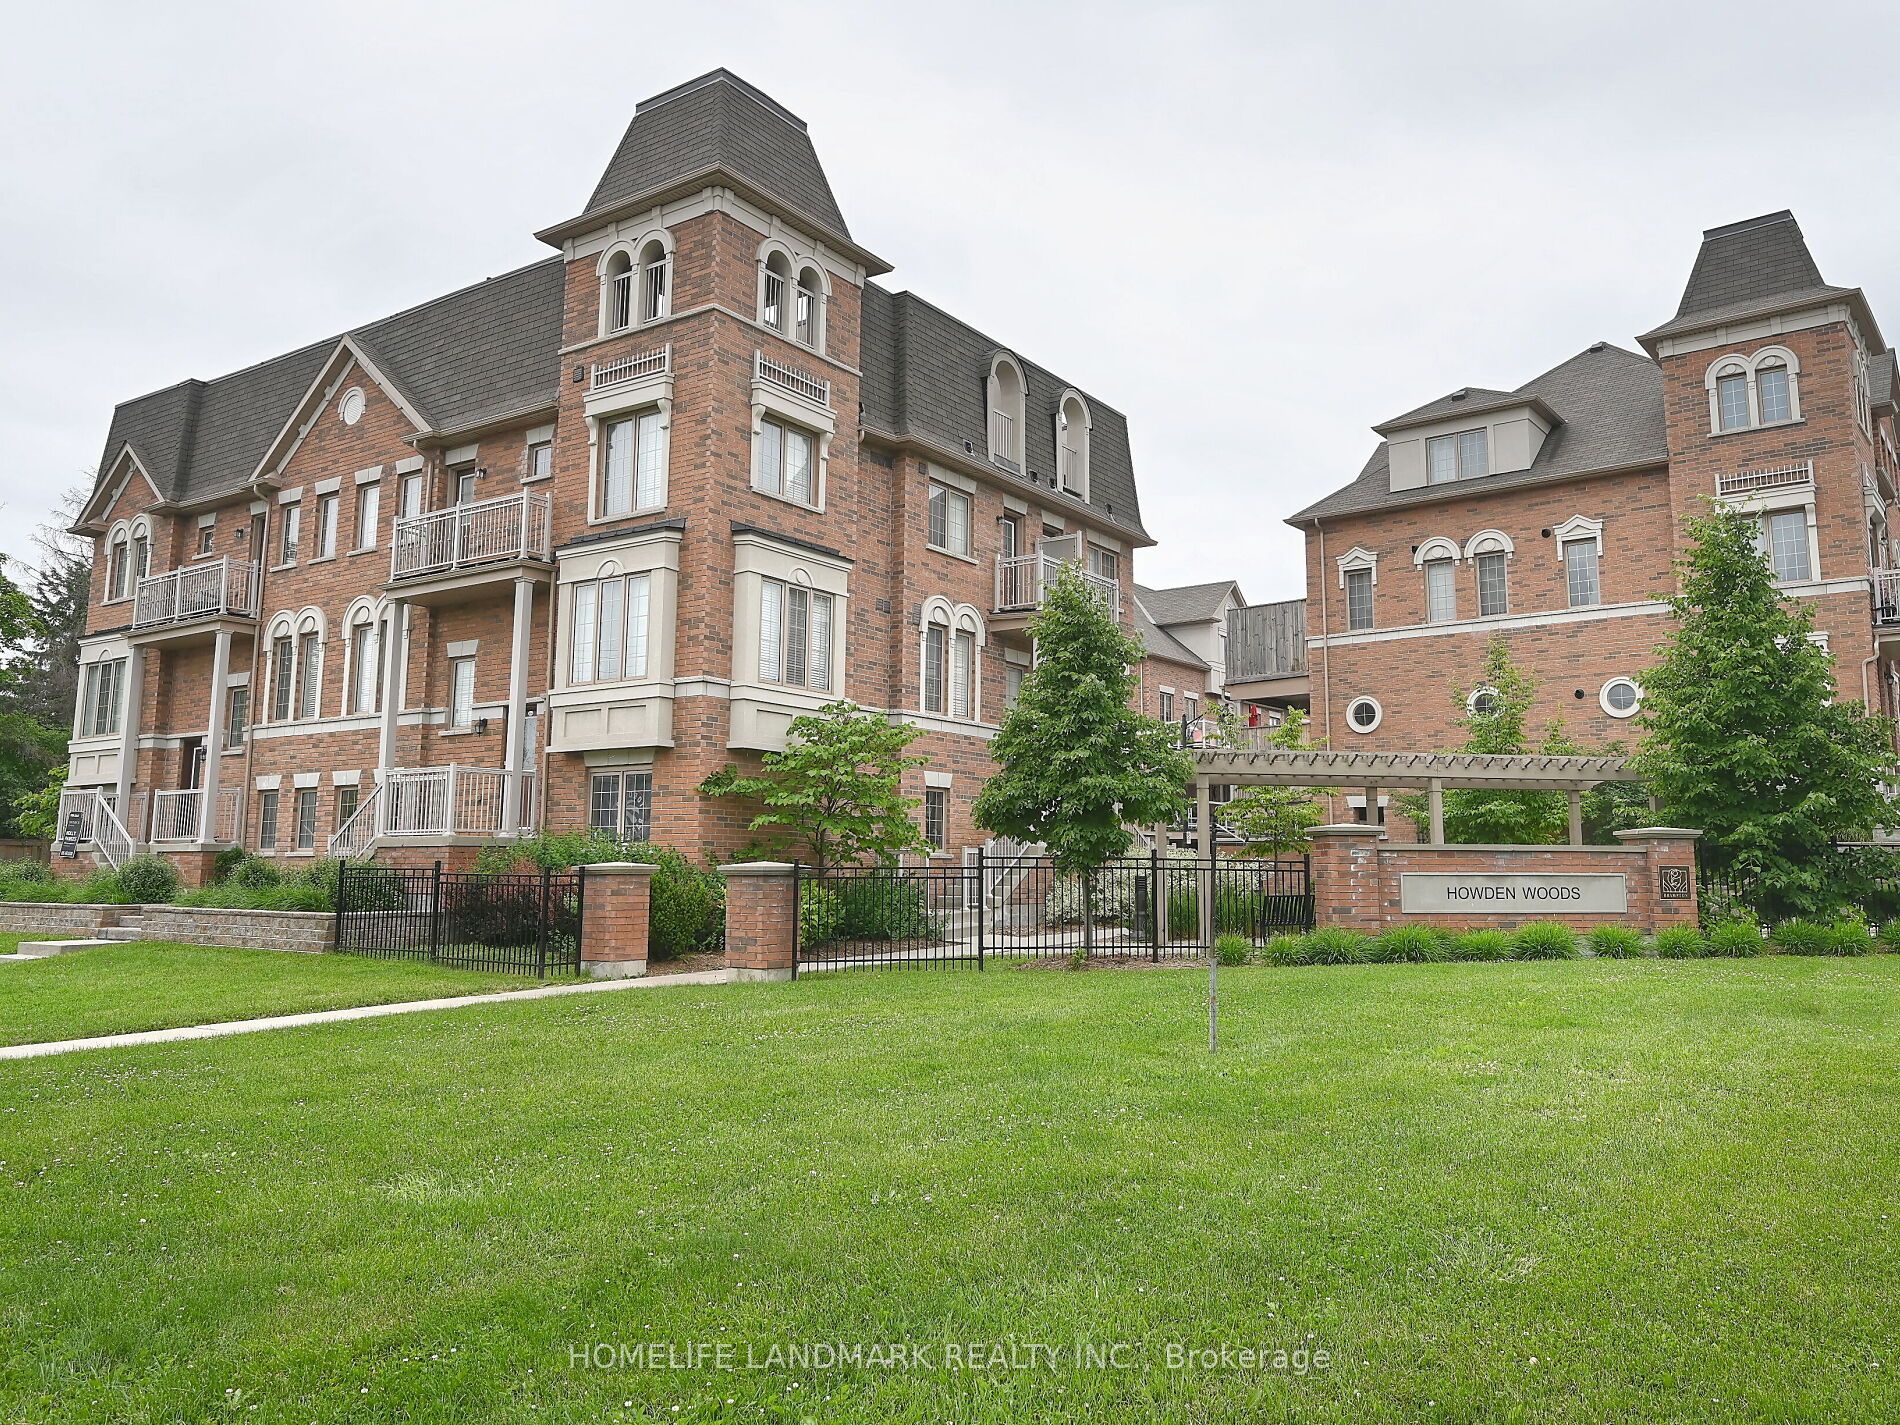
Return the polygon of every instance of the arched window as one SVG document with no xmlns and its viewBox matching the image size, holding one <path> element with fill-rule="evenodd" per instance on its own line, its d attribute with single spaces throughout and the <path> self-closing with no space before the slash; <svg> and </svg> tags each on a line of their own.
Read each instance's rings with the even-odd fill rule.
<svg viewBox="0 0 1900 1425">
<path fill-rule="evenodd" d="M 1721 433 L 1801 420 L 1798 360 L 1794 353 L 1785 347 L 1769 346 L 1748 355 L 1733 352 L 1720 357 L 1707 368 L 1705 378 L 1710 406 L 1711 431 Z"/>
<path fill-rule="evenodd" d="M 1091 419 L 1086 404 L 1078 392 L 1066 392 L 1059 404 L 1057 418 L 1057 456 L 1059 484 L 1061 489 L 1087 500 L 1089 492 L 1089 471 Z"/>
<path fill-rule="evenodd" d="M 1425 613 L 1427 622 L 1446 622 L 1457 618 L 1456 567 L 1462 558 L 1462 551 L 1456 543 L 1445 537 L 1433 537 L 1423 542 L 1414 551 L 1415 566 L 1421 569 L 1424 577 Z"/>
<path fill-rule="evenodd" d="M 148 523 L 142 518 L 133 522 L 131 534 L 131 586 L 136 592 L 137 582 L 148 576 L 151 538 Z"/>
<path fill-rule="evenodd" d="M 297 621 L 295 657 L 297 695 L 295 715 L 299 720 L 315 719 L 319 714 L 322 670 L 323 621 L 320 614 L 313 610 L 305 610 Z"/>
<path fill-rule="evenodd" d="M 790 316 L 792 279 L 790 259 L 783 249 L 774 247 L 765 257 L 761 265 L 761 280 L 759 300 L 759 321 L 765 326 L 782 334 L 786 331 Z"/>
<path fill-rule="evenodd" d="M 662 238 L 654 236 L 641 245 L 639 256 L 639 286 L 640 322 L 649 323 L 662 319 L 670 314 L 670 249 Z"/>
<path fill-rule="evenodd" d="M 817 267 L 808 264 L 799 271 L 794 300 L 793 336 L 800 344 L 819 352 L 824 351 L 824 321 L 826 297 L 822 275 Z"/>
<path fill-rule="evenodd" d="M 1019 473 L 1023 468 L 1024 409 L 1025 386 L 1020 368 L 1011 357 L 1000 353 L 993 358 L 988 384 L 989 418 L 989 453 L 993 461 Z"/>
<path fill-rule="evenodd" d="M 1480 617 L 1502 615 L 1508 612 L 1508 562 L 1514 551 L 1514 544 L 1506 534 L 1496 530 L 1486 530 L 1472 537 L 1466 546 L 1466 555 L 1475 565 L 1478 598 L 1478 613 Z"/>
<path fill-rule="evenodd" d="M 109 538 L 109 549 L 107 565 L 107 599 L 114 600 L 126 598 L 130 591 L 129 576 L 131 565 L 131 551 L 129 530 L 122 525 L 113 530 Z"/>
<path fill-rule="evenodd" d="M 286 612 L 278 615 L 272 620 L 268 635 L 269 656 L 267 672 L 270 686 L 269 719 L 274 722 L 290 721 L 293 708 L 295 650 L 294 623 L 291 615 Z"/>
<path fill-rule="evenodd" d="M 610 252 L 602 272 L 602 303 L 601 326 L 603 335 L 625 330 L 632 324 L 633 306 L 633 275 L 631 254 L 623 249 Z"/>
<path fill-rule="evenodd" d="M 980 714 L 980 672 L 979 651 L 986 640 L 982 617 L 972 605 L 953 606 L 945 599 L 935 595 L 924 604 L 921 649 L 920 698 L 923 712 L 964 721 L 977 721 Z"/>
<path fill-rule="evenodd" d="M 381 609 L 368 599 L 358 599 L 345 616 L 345 663 L 343 711 L 346 715 L 368 714 L 378 710 L 380 685 Z"/>
</svg>

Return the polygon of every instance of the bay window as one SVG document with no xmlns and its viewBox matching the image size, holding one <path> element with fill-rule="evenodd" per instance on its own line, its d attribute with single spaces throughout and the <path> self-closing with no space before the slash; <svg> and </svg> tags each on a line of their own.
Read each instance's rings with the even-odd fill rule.
<svg viewBox="0 0 1900 1425">
<path fill-rule="evenodd" d="M 127 663 L 125 659 L 103 660 L 87 665 L 84 674 L 78 735 L 82 737 L 98 736 L 117 733 L 121 728 Z"/>
<path fill-rule="evenodd" d="M 833 598 L 800 585 L 767 578 L 761 582 L 759 677 L 764 682 L 803 687 L 823 693 L 831 690 Z"/>
<path fill-rule="evenodd" d="M 574 684 L 640 679 L 646 677 L 651 581 L 649 574 L 614 575 L 573 585 L 568 682 Z"/>
</svg>

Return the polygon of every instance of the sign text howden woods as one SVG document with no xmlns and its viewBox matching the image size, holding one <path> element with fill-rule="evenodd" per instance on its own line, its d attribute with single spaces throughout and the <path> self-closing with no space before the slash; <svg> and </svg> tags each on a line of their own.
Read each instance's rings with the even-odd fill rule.
<svg viewBox="0 0 1900 1425">
<path fill-rule="evenodd" d="M 1541 914 L 1623 914 L 1628 912 L 1627 880 L 1623 874 L 1475 873 L 1401 873 L 1401 912 L 1409 914 L 1512 915 Z"/>
</svg>

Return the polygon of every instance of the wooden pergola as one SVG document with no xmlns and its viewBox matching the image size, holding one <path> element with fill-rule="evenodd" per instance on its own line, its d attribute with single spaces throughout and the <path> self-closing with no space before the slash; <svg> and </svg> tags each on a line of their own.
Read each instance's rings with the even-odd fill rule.
<svg viewBox="0 0 1900 1425">
<path fill-rule="evenodd" d="M 1364 788 L 1368 821 L 1376 823 L 1379 791 L 1386 788 L 1426 791 L 1430 812 L 1430 844 L 1444 844 L 1443 793 L 1447 788 L 1484 788 L 1503 791 L 1562 792 L 1568 796 L 1570 845 L 1583 845 L 1582 794 L 1604 783 L 1640 781 L 1623 757 L 1519 754 L 1414 753 L 1207 746 L 1190 749 L 1195 762 L 1198 848 L 1204 858 L 1214 855 L 1211 786 L 1220 785 Z"/>
</svg>

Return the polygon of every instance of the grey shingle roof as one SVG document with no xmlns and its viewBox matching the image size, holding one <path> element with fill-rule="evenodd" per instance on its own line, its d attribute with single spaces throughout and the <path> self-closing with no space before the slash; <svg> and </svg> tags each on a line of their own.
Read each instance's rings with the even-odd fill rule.
<svg viewBox="0 0 1900 1425">
<path fill-rule="evenodd" d="M 1769 312 L 1796 302 L 1858 296 L 1856 289 L 1834 286 L 1824 282 L 1791 211 L 1785 210 L 1704 231 L 1703 240 L 1674 318 L 1641 337 L 1646 344 L 1676 333 Z"/>
<path fill-rule="evenodd" d="M 1870 358 L 1868 365 L 1868 375 L 1873 404 L 1877 411 L 1894 408 L 1900 393 L 1900 385 L 1896 385 L 1896 367 L 1895 352 L 1889 351 Z"/>
<path fill-rule="evenodd" d="M 437 431 L 453 431 L 556 400 L 563 272 L 561 258 L 553 257 L 352 330 L 349 334 Z M 125 445 L 130 444 L 168 500 L 186 504 L 218 498 L 242 489 L 341 339 L 339 335 L 209 382 L 194 380 L 121 404 L 115 412 L 100 469 L 102 479 Z"/>
<path fill-rule="evenodd" d="M 581 216 L 606 211 L 714 168 L 723 168 L 839 237 L 851 237 L 802 120 L 723 67 L 641 102 Z"/>
<path fill-rule="evenodd" d="M 1231 592 L 1241 604 L 1245 602 L 1238 589 L 1237 580 L 1223 580 L 1207 583 L 1163 589 L 1135 585 L 1136 596 L 1155 620 L 1164 627 L 1183 623 L 1212 621 L 1220 617 L 1222 604 Z"/>
<path fill-rule="evenodd" d="M 1450 416 L 1485 411 L 1522 399 L 1514 393 L 1483 388 L 1466 387 L 1443 396 L 1383 422 L 1373 428 L 1381 431 L 1425 423 Z"/>
<path fill-rule="evenodd" d="M 1379 443 L 1356 480 L 1288 518 L 1290 525 L 1336 515 L 1470 497 L 1499 489 L 1542 483 L 1594 472 L 1665 464 L 1668 454 L 1661 372 L 1648 357 L 1600 342 L 1521 386 L 1513 395 L 1538 397 L 1560 417 L 1529 470 L 1394 492 L 1390 487 L 1386 442 Z"/>
<path fill-rule="evenodd" d="M 861 348 L 863 422 L 867 429 L 895 439 L 913 438 L 963 458 L 983 458 L 988 442 L 986 385 L 993 355 L 1007 348 L 909 292 L 891 293 L 870 282 L 864 288 Z M 1145 542 L 1124 415 L 1087 392 L 1081 392 L 1091 414 L 1089 506 L 1098 516 Z M 998 478 L 1032 488 L 1044 507 L 1082 506 L 1078 497 L 1054 490 L 1057 405 L 1071 384 L 1011 351 L 1023 369 L 1026 385 L 1025 475 L 992 466 Z"/>
<path fill-rule="evenodd" d="M 1137 633 L 1148 656 L 1166 659 L 1205 670 L 1209 665 L 1155 622 L 1138 594 L 1135 602 L 1134 615 Z"/>
</svg>

